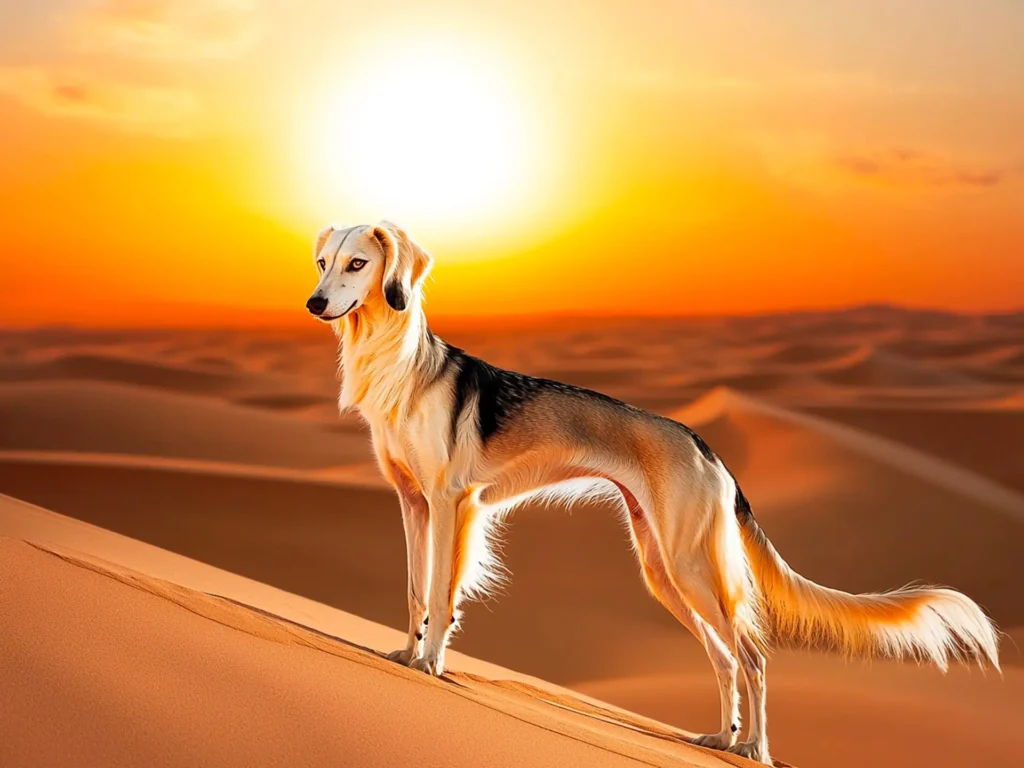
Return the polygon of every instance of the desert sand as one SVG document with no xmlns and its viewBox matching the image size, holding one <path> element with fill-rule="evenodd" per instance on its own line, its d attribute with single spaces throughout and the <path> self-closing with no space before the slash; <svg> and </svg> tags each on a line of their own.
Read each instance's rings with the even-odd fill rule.
<svg viewBox="0 0 1024 768">
<path fill-rule="evenodd" d="M 464 670 L 439 681 L 394 664 L 353 640 L 400 643 L 401 634 L 342 612 L 7 497 L 0 497 L 0 531 L 28 536 L 34 543 L 0 535 L 0 611 L 4 617 L 2 683 L 6 693 L 0 723 L 0 757 L 4 766 L 345 765 L 505 766 L 566 765 L 741 766 L 749 762 L 684 743 L 691 734 L 586 699 L 565 690 L 455 653 L 452 662 Z M 140 563 L 148 573 L 132 570 L 123 563 Z M 155 572 L 174 576 L 173 582 L 151 575 Z"/>
<path fill-rule="evenodd" d="M 437 325 L 446 338 L 498 364 L 595 388 L 688 423 L 724 458 L 744 488 L 764 529 L 791 566 L 823 584 L 855 591 L 891 588 L 913 581 L 951 585 L 976 598 L 1008 634 L 1002 646 L 1005 673 L 954 670 L 948 675 L 910 665 L 848 662 L 813 653 L 777 651 L 768 666 L 772 754 L 802 766 L 1011 764 L 1024 758 L 1024 737 L 1015 726 L 1024 714 L 1024 601 L 1019 591 L 1024 569 L 1024 316 L 961 316 L 872 307 L 845 312 L 704 320 L 630 319 L 611 321 L 568 319 Z M 159 573 L 101 551 L 93 555 L 202 594 L 217 594 L 381 653 L 398 646 L 405 625 L 404 546 L 397 504 L 372 465 L 367 435 L 355 418 L 335 413 L 334 338 L 323 328 L 307 331 L 13 331 L 0 336 L 0 492 L 180 555 L 190 566 Z M 525 507 L 511 519 L 503 558 L 513 577 L 504 593 L 488 603 L 469 606 L 453 670 L 490 662 L 489 680 L 527 675 L 696 733 L 717 727 L 715 676 L 696 642 L 645 594 L 620 520 L 612 510 L 590 505 L 571 510 Z M 104 618 L 95 629 L 167 650 L 180 628 L 208 653 L 220 653 L 206 632 L 154 616 L 121 581 L 15 542 L 20 539 L 48 546 L 34 525 L 5 522 L 3 564 L 21 597 L 59 578 L 83 592 L 77 602 L 46 592 L 48 622 L 82 622 L 78 602 Z M 324 718 L 301 716 L 311 730 L 355 716 L 308 676 L 320 661 L 299 661 L 290 647 L 265 662 L 272 682 L 295 674 L 286 695 L 324 696 Z M 414 706 L 437 713 L 426 688 L 360 650 L 389 684 L 385 721 Z M 230 594 L 187 576 L 203 564 L 243 577 L 249 587 Z M 143 630 L 109 613 L 107 601 L 124 602 L 148 617 Z M 314 619 L 334 609 L 373 629 L 361 636 L 351 623 L 326 628 Z M 309 730 L 310 749 L 349 749 L 338 734 Z M 259 716 L 268 733 L 292 733 L 280 712 L 264 709 Z M 67 691 L 44 702 L 71 717 L 82 702 Z M 240 707 L 252 697 L 211 685 L 204 707 L 223 697 Z M 269 642 L 258 634 L 229 641 L 231 652 L 248 659 L 252 643 Z M 110 683 L 121 707 L 133 694 L 123 676 Z M 95 548 L 94 537 L 84 544 L 63 543 L 82 558 Z M 260 605 L 252 590 L 280 589 L 274 601 Z M 154 710 L 151 735 L 172 725 Z M 323 673 L 333 681 L 357 674 L 347 667 Z M 465 743 L 465 764 L 486 764 Z M 220 731 L 202 743 L 235 744 Z M 173 684 L 158 676 L 151 684 L 165 694 Z M 53 648 L 54 670 L 70 659 Z"/>
</svg>

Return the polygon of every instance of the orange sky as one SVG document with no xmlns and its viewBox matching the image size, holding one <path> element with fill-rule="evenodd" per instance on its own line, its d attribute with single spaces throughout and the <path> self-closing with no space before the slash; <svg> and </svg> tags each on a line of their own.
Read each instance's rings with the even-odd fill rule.
<svg viewBox="0 0 1024 768">
<path fill-rule="evenodd" d="M 973 310 L 1020 309 L 1024 301 L 1024 6 L 1012 0 L 801 1 L 519 2 L 272 3 L 255 0 L 99 0 L 3 5 L 0 14 L 0 323 L 161 324 L 302 321 L 304 300 L 317 280 L 308 254 L 314 233 L 326 222 L 400 221 L 433 252 L 438 262 L 427 296 L 437 315 L 544 312 L 635 314 L 732 313 L 883 302 Z"/>
</svg>

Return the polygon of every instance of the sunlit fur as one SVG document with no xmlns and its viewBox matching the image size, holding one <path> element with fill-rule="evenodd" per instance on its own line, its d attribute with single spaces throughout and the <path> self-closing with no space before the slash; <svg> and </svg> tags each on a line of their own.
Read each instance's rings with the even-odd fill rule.
<svg viewBox="0 0 1024 768">
<path fill-rule="evenodd" d="M 442 674 L 449 635 L 457 627 L 461 600 L 487 596 L 505 577 L 494 546 L 505 515 L 524 502 L 537 499 L 568 504 L 592 497 L 618 501 L 648 589 L 705 647 L 720 685 L 721 731 L 696 739 L 704 746 L 730 750 L 767 764 L 765 653 L 772 641 L 832 647 L 849 654 L 923 659 L 945 669 L 949 659 L 972 658 L 998 665 L 996 630 L 980 608 L 966 596 L 948 589 L 910 588 L 879 595 L 853 595 L 822 587 L 796 574 L 782 560 L 759 527 L 728 468 L 686 427 L 586 390 L 499 371 L 452 348 L 429 332 L 422 307 L 422 285 L 432 258 L 396 225 L 383 221 L 376 226 L 325 229 L 317 240 L 313 259 L 327 262 L 316 293 L 330 300 L 329 308 L 355 307 L 333 324 L 340 339 L 341 408 L 355 408 L 369 425 L 380 470 L 398 492 L 407 542 L 409 625 L 407 645 L 389 657 L 431 674 Z M 747 741 L 736 743 L 739 726 L 737 671 L 746 679 L 750 709 Z M 357 277 L 346 273 L 343 266 L 356 256 L 369 262 Z"/>
<path fill-rule="evenodd" d="M 849 656 L 873 656 L 916 659 L 933 663 L 945 671 L 950 660 L 986 659 L 998 669 L 998 637 L 989 618 L 965 595 L 950 589 L 927 587 L 908 587 L 884 593 L 855 595 L 820 586 L 796 573 L 785 563 L 759 527 L 752 522 L 742 527 L 746 548 L 777 637 L 804 644 L 830 647 Z"/>
</svg>

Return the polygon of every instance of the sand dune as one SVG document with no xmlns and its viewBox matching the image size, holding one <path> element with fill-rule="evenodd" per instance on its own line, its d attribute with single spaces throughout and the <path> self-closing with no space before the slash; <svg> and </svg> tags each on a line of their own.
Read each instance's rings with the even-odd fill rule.
<svg viewBox="0 0 1024 768">
<path fill-rule="evenodd" d="M 397 503 L 391 490 L 358 489 L 327 482 L 315 483 L 116 466 L 75 466 L 8 460 L 0 463 L 0 486 L 14 496 L 400 629 L 406 625 L 404 543 Z M 672 620 L 646 596 L 619 521 L 606 510 L 585 509 L 570 516 L 560 512 L 526 509 L 515 518 L 506 554 L 516 580 L 496 606 L 470 605 L 466 622 L 472 629 L 457 644 L 469 653 L 484 650 L 488 659 L 558 682 L 610 672 L 654 671 L 653 656 L 632 658 L 631 623 L 648 622 L 665 630 L 657 636 L 675 646 L 682 638 Z M 581 537 L 592 545 L 559 563 L 560 554 Z M 602 603 L 579 602 L 588 582 L 604 595 Z M 532 642 L 524 645 L 519 639 L 521 625 L 535 624 Z M 607 610 L 615 610 L 618 622 L 609 628 Z M 582 647 L 575 654 L 566 652 L 575 643 Z M 46 481 L 58 473 L 60 484 Z"/>
<path fill-rule="evenodd" d="M 69 354 L 38 362 L 21 364 L 9 364 L 0 366 L 0 382 L 64 380 L 70 379 L 93 381 L 106 381 L 172 390 L 177 392 L 198 393 L 219 393 L 240 388 L 246 384 L 241 376 L 230 372 L 213 372 L 196 368 L 164 365 L 155 362 L 110 356 L 79 354 Z"/>
<path fill-rule="evenodd" d="M 824 583 L 857 591 L 891 588 L 916 579 L 953 585 L 972 593 L 1005 626 L 1024 624 L 1024 616 L 1013 580 L 1024 539 L 1024 525 L 983 495 L 955 494 L 921 476 L 908 475 L 858 445 L 852 447 L 750 399 L 726 393 L 709 398 L 682 413 L 734 469 L 769 535 L 795 568 Z M 399 628 L 405 624 L 403 536 L 393 493 L 309 478 L 229 475 L 213 467 L 201 473 L 169 467 L 70 464 L 40 459 L 30 462 L 9 456 L 0 463 L 0 487 L 21 498 Z M 678 669 L 674 649 L 690 640 L 644 592 L 619 519 L 610 508 L 584 507 L 572 513 L 530 506 L 513 517 L 505 553 L 514 580 L 491 612 L 484 606 L 470 606 L 466 633 L 456 647 L 556 682 Z M 523 645 L 518 637 L 523 625 L 533 625 L 531 643 Z M 60 484 L 46 482 L 59 471 Z"/>
<path fill-rule="evenodd" d="M 160 592 L 174 592 L 143 581 L 132 585 L 16 545 L 1 546 L 6 589 L 3 601 L 8 674 L 4 674 L 4 763 L 30 766 L 146 764 L 151 765 L 337 765 L 535 765 L 548 758 L 592 765 L 631 764 L 630 750 L 647 757 L 650 749 L 609 746 L 607 738 L 589 744 L 576 737 L 574 723 L 560 733 L 539 716 L 539 723 L 522 722 L 523 706 L 508 695 L 510 712 L 500 712 L 493 701 L 506 698 L 498 688 L 484 702 L 360 652 L 197 594 L 175 594 L 171 601 Z M 458 740 L 437 738 L 458 731 Z M 73 632 L 74 647 L 61 640 Z M 667 755 L 654 764 L 671 765 Z"/>
<path fill-rule="evenodd" d="M 963 386 L 972 383 L 971 378 L 965 374 L 954 370 L 940 369 L 921 365 L 911 360 L 877 349 L 866 347 L 857 355 L 846 360 L 843 367 L 820 371 L 818 375 L 828 382 L 853 387 L 908 387 Z"/>
<path fill-rule="evenodd" d="M 890 663 L 841 663 L 810 654 L 774 653 L 768 668 L 770 717 L 773 750 L 800 766 L 948 766 L 1017 765 L 1024 750 L 1024 736 L 1019 727 L 1024 689 L 1024 668 L 1008 668 L 1003 676 L 982 674 L 977 670 L 952 670 L 948 675 Z M 684 721 L 691 727 L 711 726 L 715 719 L 702 702 L 715 694 L 714 679 L 699 673 L 642 677 L 578 683 L 575 689 L 655 718 Z M 837 733 L 840 722 L 846 737 Z"/>
<path fill-rule="evenodd" d="M 458 671 L 441 682 L 390 663 L 371 650 L 279 617 L 265 593 L 260 611 L 231 598 L 230 587 L 219 598 L 97 559 L 88 553 L 58 552 L 0 537 L 0 634 L 5 652 L 0 678 L 6 692 L 0 704 L 0 757 L 4 765 L 33 766 L 128 765 L 321 765 L 532 766 L 541 764 L 739 766 L 752 763 L 685 744 L 683 732 L 509 673 L 498 683 Z M 202 566 L 165 553 L 155 559 L 194 579 Z M 103 531 L 77 530 L 76 540 L 110 550 Z M 31 527 L 15 503 L 0 503 L 0 524 L 15 519 Z M 500 675 L 503 671 L 455 655 L 453 661 Z M 335 629 L 342 628 L 353 617 L 333 616 Z M 113 543 L 130 558 L 131 542 Z"/>
<path fill-rule="evenodd" d="M 866 431 L 884 436 L 955 463 L 1020 491 L 1024 491 L 1024 472 L 1021 468 L 1022 455 L 1017 448 L 1006 449 L 1024 435 L 1024 412 L 1004 409 L 986 411 L 924 408 L 821 407 L 808 410 L 827 419 L 844 423 Z"/>
<path fill-rule="evenodd" d="M 1024 346 L 1023 316 L 972 317 L 871 307 L 845 312 L 724 319 L 520 320 L 451 329 L 448 339 L 501 365 L 575 382 L 690 422 L 736 473 L 765 530 L 794 568 L 825 584 L 856 591 L 894 587 L 916 579 L 961 588 L 985 606 L 1009 634 L 1003 648 L 1007 679 L 955 673 L 948 679 L 912 666 L 849 664 L 812 655 L 777 653 L 768 669 L 770 730 L 777 753 L 816 766 L 1009 763 L 1024 752 L 1008 720 L 1023 715 L 1020 685 L 1024 606 L 1019 594 L 1024 546 L 1024 379 L 1015 356 Z M 398 642 L 406 621 L 403 537 L 397 503 L 372 464 L 367 437 L 355 419 L 336 416 L 334 342 L 330 335 L 232 331 L 80 332 L 66 330 L 2 335 L 3 370 L 21 372 L 0 386 L 0 490 L 232 572 L 217 578 L 242 579 L 249 605 L 275 588 L 271 612 L 381 651 Z M 504 556 L 514 578 L 505 593 L 488 604 L 470 605 L 456 650 L 609 700 L 695 731 L 716 727 L 715 679 L 700 647 L 644 592 L 621 520 L 612 509 L 587 505 L 571 512 L 530 506 L 513 516 Z M 200 562 L 159 575 L 202 592 L 212 588 L 196 578 Z M 168 713 L 146 709 L 163 728 Z"/>
<path fill-rule="evenodd" d="M 1005 347 L 1006 341 L 1000 334 L 978 338 L 941 338 L 907 339 L 889 344 L 887 348 L 894 353 L 915 358 L 944 361 L 952 359 L 972 358 L 997 352 L 994 360 L 1002 359 L 1008 353 L 1017 347 Z"/>
<path fill-rule="evenodd" d="M 53 553 L 68 553 L 76 560 L 110 570 L 111 563 L 195 591 L 223 597 L 328 635 L 340 636 L 357 645 L 387 649 L 401 646 L 405 639 L 405 630 L 396 630 L 281 589 L 216 567 L 5 495 L 0 495 L 0 538 L 25 541 Z M 559 696 L 569 692 L 552 683 L 470 657 L 453 650 L 449 659 L 461 670 L 478 675 L 501 677 L 543 689 Z"/>
<path fill-rule="evenodd" d="M 359 423 L 352 419 L 342 422 L 350 427 L 344 432 L 282 415 L 193 396 L 119 384 L 88 382 L 28 382 L 0 385 L 0 449 L 80 451 L 178 457 L 294 467 L 326 467 L 366 460 L 370 455 L 369 442 Z"/>
<path fill-rule="evenodd" d="M 845 358 L 858 350 L 858 346 L 847 344 L 823 342 L 810 342 L 804 343 L 794 342 L 792 343 L 775 345 L 770 353 L 764 356 L 763 360 L 778 363 L 797 366 L 801 366 L 813 364 L 821 365 Z"/>
<path fill-rule="evenodd" d="M 718 387 L 727 387 L 741 391 L 756 392 L 761 392 L 799 383 L 794 381 L 792 376 L 778 372 L 749 372 L 694 379 L 686 382 L 688 388 L 700 391 L 708 391 Z"/>
<path fill-rule="evenodd" d="M 1024 385 L 1024 370 L 1020 365 L 1015 366 L 1003 364 L 971 368 L 969 372 L 976 379 L 992 385 Z"/>
<path fill-rule="evenodd" d="M 1018 349 L 1015 352 L 999 359 L 998 361 L 1001 365 L 1019 370 L 1024 368 L 1024 349 Z"/>
</svg>

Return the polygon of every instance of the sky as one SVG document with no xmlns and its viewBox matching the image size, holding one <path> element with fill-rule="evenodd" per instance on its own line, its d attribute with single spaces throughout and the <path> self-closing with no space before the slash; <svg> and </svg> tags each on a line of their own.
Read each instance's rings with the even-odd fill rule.
<svg viewBox="0 0 1024 768">
<path fill-rule="evenodd" d="M 303 304 L 316 282 L 310 247 L 322 225 L 398 221 L 435 255 L 437 265 L 427 288 L 428 312 L 445 316 L 498 314 L 691 315 L 768 312 L 885 303 L 975 312 L 1024 308 L 1024 4 L 1016 0 L 664 0 L 597 2 L 408 0 L 275 2 L 265 0 L 39 0 L 0 5 L 0 324 L 167 325 L 303 322 Z"/>
</svg>

